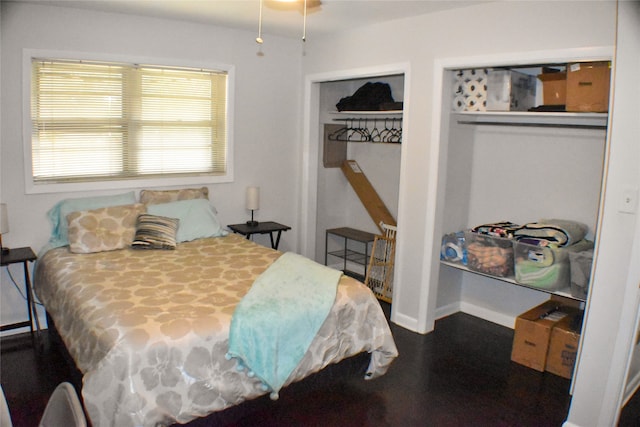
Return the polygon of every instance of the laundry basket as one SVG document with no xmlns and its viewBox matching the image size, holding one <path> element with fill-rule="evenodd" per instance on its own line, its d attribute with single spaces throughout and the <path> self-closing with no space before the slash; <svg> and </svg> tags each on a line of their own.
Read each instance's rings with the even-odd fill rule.
<svg viewBox="0 0 640 427">
<path fill-rule="evenodd" d="M 376 297 L 383 301 L 391 303 L 392 299 L 393 285 L 393 273 L 395 254 L 395 246 L 397 227 L 384 224 L 382 224 L 385 234 L 375 236 L 365 279 L 365 283 L 373 292 Z"/>
</svg>

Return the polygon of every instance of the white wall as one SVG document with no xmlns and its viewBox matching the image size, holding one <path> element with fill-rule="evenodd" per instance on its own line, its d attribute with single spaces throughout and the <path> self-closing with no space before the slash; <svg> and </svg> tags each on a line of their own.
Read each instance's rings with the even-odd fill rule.
<svg viewBox="0 0 640 427">
<path fill-rule="evenodd" d="M 226 224 L 246 221 L 248 214 L 244 208 L 244 193 L 247 185 L 261 186 L 261 207 L 256 213 L 256 220 L 273 220 L 292 226 L 292 230 L 283 234 L 279 249 L 296 250 L 298 180 L 294 178 L 299 174 L 299 152 L 302 48 L 299 41 L 273 36 L 262 46 L 263 55 L 259 57 L 255 34 L 189 23 L 35 4 L 11 3 L 3 2 L 1 11 L 2 115 L 1 145 L 0 200 L 8 204 L 11 232 L 3 236 L 4 245 L 11 247 L 31 246 L 36 252 L 47 242 L 50 229 L 45 213 L 62 198 L 84 196 L 88 192 L 26 195 L 23 179 L 22 112 L 22 49 L 46 49 L 151 58 L 165 58 L 192 63 L 200 61 L 233 65 L 236 69 L 234 130 L 235 179 L 233 183 L 210 185 L 210 198 L 218 210 L 221 223 Z M 3 267 L 0 293 L 1 307 L 0 323 L 5 324 L 27 319 L 25 305 L 11 285 Z M 10 268 L 21 286 L 21 270 L 17 264 Z M 256 236 L 256 241 L 268 246 L 268 235 Z M 112 194 L 123 190 L 101 191 L 95 194 Z M 164 189 L 168 183 L 157 183 Z"/>
</svg>

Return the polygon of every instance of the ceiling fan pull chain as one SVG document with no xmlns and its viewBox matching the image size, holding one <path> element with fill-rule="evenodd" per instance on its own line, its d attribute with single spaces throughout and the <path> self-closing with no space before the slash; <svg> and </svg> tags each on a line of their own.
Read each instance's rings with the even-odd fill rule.
<svg viewBox="0 0 640 427">
<path fill-rule="evenodd" d="M 259 44 L 263 44 L 262 33 L 262 22 L 263 4 L 263 0 L 260 0 L 259 13 L 259 21 L 258 36 L 255 41 Z"/>
<path fill-rule="evenodd" d="M 302 41 L 305 42 L 306 42 L 306 30 L 307 10 L 307 0 L 304 0 L 303 22 L 303 32 Z"/>
</svg>

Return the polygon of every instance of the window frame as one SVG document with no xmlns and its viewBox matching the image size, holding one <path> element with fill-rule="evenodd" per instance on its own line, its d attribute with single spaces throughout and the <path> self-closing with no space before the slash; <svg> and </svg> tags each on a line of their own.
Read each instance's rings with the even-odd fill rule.
<svg viewBox="0 0 640 427">
<path fill-rule="evenodd" d="M 148 57 L 133 57 L 122 55 L 98 54 L 93 53 L 29 49 L 24 49 L 22 69 L 23 106 L 22 110 L 24 178 L 26 194 L 34 194 L 113 189 L 131 189 L 164 186 L 180 186 L 234 182 L 234 109 L 235 67 L 231 65 L 184 59 Z M 77 182 L 35 183 L 33 179 L 32 157 L 31 94 L 31 67 L 33 58 L 54 58 L 58 59 L 115 62 L 135 63 L 163 67 L 184 67 L 221 70 L 227 72 L 227 112 L 226 116 L 227 136 L 227 170 L 225 174 L 174 177 L 136 178 L 116 180 Z"/>
</svg>

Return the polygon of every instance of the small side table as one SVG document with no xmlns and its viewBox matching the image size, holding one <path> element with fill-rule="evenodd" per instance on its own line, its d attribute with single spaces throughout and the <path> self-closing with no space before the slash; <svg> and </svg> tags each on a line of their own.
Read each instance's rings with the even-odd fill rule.
<svg viewBox="0 0 640 427">
<path fill-rule="evenodd" d="M 255 226 L 250 226 L 244 223 L 228 225 L 229 229 L 236 233 L 245 235 L 248 240 L 253 234 L 269 234 L 272 248 L 277 250 L 279 243 L 282 231 L 286 231 L 291 229 L 291 227 L 275 222 L 268 221 L 266 222 L 260 222 Z M 274 240 L 274 233 L 277 233 L 275 241 Z"/>
<path fill-rule="evenodd" d="M 0 331 L 9 330 L 29 326 L 32 336 L 34 331 L 34 319 L 36 324 L 36 329 L 39 333 L 40 328 L 37 316 L 35 299 L 29 274 L 28 262 L 37 260 L 37 257 L 30 247 L 22 247 L 20 248 L 13 248 L 8 252 L 0 254 L 0 266 L 8 268 L 9 265 L 21 263 L 23 264 L 25 292 L 27 299 L 27 308 L 29 320 L 21 322 L 0 326 Z"/>
</svg>

